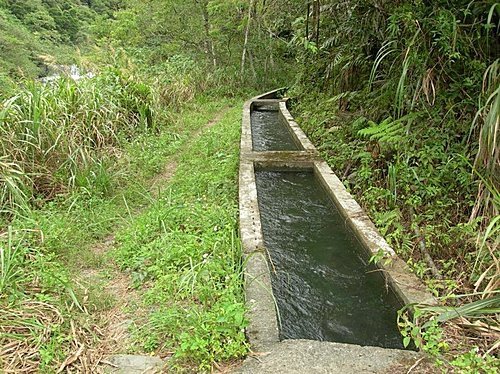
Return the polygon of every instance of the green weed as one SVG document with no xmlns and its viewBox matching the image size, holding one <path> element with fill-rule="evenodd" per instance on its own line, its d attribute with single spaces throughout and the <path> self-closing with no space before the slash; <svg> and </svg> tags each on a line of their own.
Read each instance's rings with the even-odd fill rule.
<svg viewBox="0 0 500 374">
<path fill-rule="evenodd" d="M 196 365 L 201 371 L 209 370 L 214 362 L 241 357 L 248 351 L 244 331 L 246 324 L 242 294 L 242 276 L 241 251 L 236 234 L 237 206 L 236 183 L 240 110 L 238 108 L 229 112 L 219 124 L 203 133 L 201 137 L 182 154 L 178 169 L 168 188 L 162 191 L 158 201 L 136 219 L 133 225 L 121 232 L 117 238 L 119 245 L 116 257 L 121 266 L 131 272 L 137 288 L 149 285 L 144 299 L 151 311 L 144 321 L 139 321 L 136 334 L 143 349 L 159 352 L 174 350 L 177 363 Z"/>
<path fill-rule="evenodd" d="M 72 190 L 67 195 L 60 195 L 49 201 L 34 200 L 29 210 L 23 215 L 12 216 L 9 222 L 12 228 L 0 234 L 1 263 L 0 332 L 0 346 L 16 346 L 11 352 L 27 352 L 22 356 L 31 360 L 11 360 L 11 356 L 0 356 L 2 368 L 16 370 L 21 367 L 29 367 L 31 371 L 55 372 L 64 360 L 72 351 L 72 324 L 76 328 L 78 340 L 84 341 L 89 348 L 94 344 L 96 337 L 90 328 L 93 313 L 110 308 L 115 303 L 111 295 L 102 295 L 102 280 L 88 284 L 86 278 L 81 279 L 81 272 L 90 269 L 99 269 L 106 273 L 110 259 L 107 254 L 96 254 L 90 247 L 107 237 L 112 230 L 130 224 L 136 212 L 154 201 L 149 190 L 150 178 L 190 140 L 189 134 L 202 127 L 227 103 L 223 100 L 214 102 L 204 98 L 193 104 L 193 114 L 189 120 L 180 122 L 181 114 L 162 126 L 161 132 L 146 132 L 122 145 L 115 162 L 106 161 L 98 162 L 81 171 Z M 159 187 L 165 192 L 165 186 L 160 183 Z"/>
</svg>

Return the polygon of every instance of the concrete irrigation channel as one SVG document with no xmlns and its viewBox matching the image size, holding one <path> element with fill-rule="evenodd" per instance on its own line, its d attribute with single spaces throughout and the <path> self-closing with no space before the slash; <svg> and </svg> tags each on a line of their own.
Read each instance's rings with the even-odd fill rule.
<svg viewBox="0 0 500 374">
<path fill-rule="evenodd" d="M 403 348 L 396 320 L 397 310 L 410 303 L 433 303 L 433 298 L 381 236 L 363 210 L 348 192 L 294 120 L 287 108 L 286 99 L 277 98 L 280 91 L 276 90 L 254 98 L 245 103 L 243 111 L 239 184 L 240 214 L 240 231 L 245 257 L 245 284 L 250 323 L 247 334 L 253 353 L 238 371 L 244 373 L 373 373 L 400 372 L 412 366 L 422 356 L 419 352 Z M 382 253 L 387 260 L 374 265 L 369 263 L 370 256 Z"/>
</svg>

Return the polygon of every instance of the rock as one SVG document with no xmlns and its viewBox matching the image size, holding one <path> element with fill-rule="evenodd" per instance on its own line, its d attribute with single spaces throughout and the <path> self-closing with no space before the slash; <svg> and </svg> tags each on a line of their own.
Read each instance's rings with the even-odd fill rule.
<svg viewBox="0 0 500 374">
<path fill-rule="evenodd" d="M 127 355 L 122 354 L 111 356 L 107 361 L 111 364 L 107 372 L 115 374 L 137 374 L 141 373 L 146 374 L 160 373 L 165 365 L 164 361 L 157 357 L 136 355 Z"/>
</svg>

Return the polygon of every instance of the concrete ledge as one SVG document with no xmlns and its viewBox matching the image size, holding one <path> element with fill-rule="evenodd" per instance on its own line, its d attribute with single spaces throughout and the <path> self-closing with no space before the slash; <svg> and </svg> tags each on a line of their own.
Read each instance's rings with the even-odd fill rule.
<svg viewBox="0 0 500 374">
<path fill-rule="evenodd" d="M 250 324 L 247 330 L 247 336 L 254 351 L 267 352 L 264 358 L 248 358 L 239 373 L 302 373 L 306 372 L 345 373 L 379 373 L 396 364 L 401 365 L 408 360 L 414 362 L 418 354 L 414 352 L 373 347 L 363 347 L 345 344 L 298 340 L 279 342 L 279 318 L 272 292 L 271 275 L 267 259 L 268 254 L 265 249 L 259 210 L 255 177 L 255 168 L 273 168 L 308 169 L 312 171 L 344 218 L 346 223 L 352 230 L 365 249 L 367 258 L 382 251 L 388 265 L 377 264 L 387 283 L 404 304 L 422 302 L 431 304 L 435 301 L 415 275 L 409 272 L 407 265 L 402 261 L 379 233 L 365 212 L 350 194 L 294 120 L 286 106 L 286 99 L 277 99 L 277 90 L 253 98 L 244 104 L 242 119 L 242 130 L 240 150 L 239 196 L 240 214 L 240 232 L 245 260 L 245 289 Z M 251 111 L 254 105 L 279 105 L 280 117 L 303 150 L 298 151 L 258 152 L 253 151 L 252 146 Z M 380 359 L 373 358 L 376 354 Z"/>
<path fill-rule="evenodd" d="M 259 95 L 251 99 L 251 101 L 259 100 L 272 99 L 278 99 L 278 96 L 283 93 L 288 89 L 284 87 L 280 87 L 282 88 L 275 89 Z"/>
<path fill-rule="evenodd" d="M 332 374 L 389 373 L 406 373 L 411 366 L 419 359 L 420 355 L 415 352 L 345 344 L 304 340 L 286 340 L 278 344 L 274 345 L 271 350 L 253 358 L 248 358 L 244 365 L 236 372 L 240 373 L 258 374 L 274 374 L 278 373 L 295 374 L 317 373 Z"/>
<path fill-rule="evenodd" d="M 294 134 L 297 141 L 301 144 L 303 149 L 307 151 L 313 152 L 319 154 L 315 147 L 302 130 L 299 126 L 294 120 L 287 108 L 286 101 L 281 101 L 279 105 L 281 116 L 283 119 L 289 126 Z"/>
<path fill-rule="evenodd" d="M 281 99 L 258 99 L 252 101 L 252 109 L 263 106 L 271 106 L 277 110 L 279 110 L 279 104 L 281 101 Z"/>
<path fill-rule="evenodd" d="M 240 237 L 242 242 L 244 266 L 245 294 L 248 310 L 249 325 L 246 330 L 248 341 L 255 350 L 266 350 L 272 345 L 279 342 L 279 332 L 270 274 L 267 258 L 267 253 L 264 248 L 260 217 L 255 180 L 254 166 L 252 162 L 246 162 L 242 160 L 240 164 L 239 187 Z"/>
</svg>

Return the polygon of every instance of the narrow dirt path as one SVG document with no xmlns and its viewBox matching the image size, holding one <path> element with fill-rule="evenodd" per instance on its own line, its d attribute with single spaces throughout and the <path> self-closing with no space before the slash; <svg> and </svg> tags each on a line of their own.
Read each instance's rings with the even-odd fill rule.
<svg viewBox="0 0 500 374">
<path fill-rule="evenodd" d="M 112 307 L 100 310 L 92 316 L 99 334 L 99 340 L 92 353 L 92 362 L 98 365 L 108 356 L 119 353 L 125 353 L 131 345 L 130 336 L 128 330 L 131 320 L 128 309 L 136 305 L 139 299 L 139 295 L 138 291 L 130 287 L 131 283 L 130 276 L 120 270 L 118 266 L 114 261 L 110 260 L 106 265 L 105 269 L 101 269 L 91 270 L 88 276 L 88 281 L 93 281 L 102 286 L 102 297 L 112 301 Z M 103 242 L 99 243 L 91 248 L 95 255 L 101 257 L 105 260 L 109 260 L 109 254 L 115 247 L 115 240 L 114 233 L 106 238 Z"/>
<path fill-rule="evenodd" d="M 194 143 L 199 136 L 205 131 L 209 129 L 214 126 L 222 119 L 229 109 L 229 106 L 220 111 L 212 120 L 207 123 L 201 128 L 195 131 L 192 135 L 190 139 L 183 145 L 179 151 L 165 166 L 162 172 L 152 179 L 150 189 L 151 194 L 155 197 L 158 197 L 159 187 L 169 181 L 173 176 L 176 172 L 180 156 L 190 145 Z"/>
<path fill-rule="evenodd" d="M 93 312 L 89 311 L 93 325 L 92 329 L 97 342 L 82 351 L 77 359 L 84 365 L 78 365 L 75 359 L 75 365 L 83 372 L 101 373 L 118 372 L 138 372 L 151 373 L 156 371 L 142 368 L 136 371 L 132 368 L 123 369 L 109 360 L 113 355 L 126 354 L 133 345 L 129 330 L 135 316 L 141 312 L 140 307 L 141 291 L 131 287 L 132 282 L 129 274 L 123 272 L 109 255 L 115 248 L 115 234 L 113 233 L 97 244 L 93 245 L 90 249 L 103 265 L 83 271 L 80 278 L 82 284 L 97 286 L 101 289 L 100 298 L 103 303 L 108 302 L 112 305 Z M 220 111 L 213 119 L 200 128 L 196 130 L 179 150 L 165 165 L 163 171 L 153 178 L 149 184 L 149 191 L 154 198 L 158 197 L 161 190 L 174 176 L 178 166 L 181 155 L 203 132 L 216 125 L 223 117 L 230 108 L 226 107 Z M 135 215 L 139 214 L 140 210 L 132 213 Z"/>
</svg>

